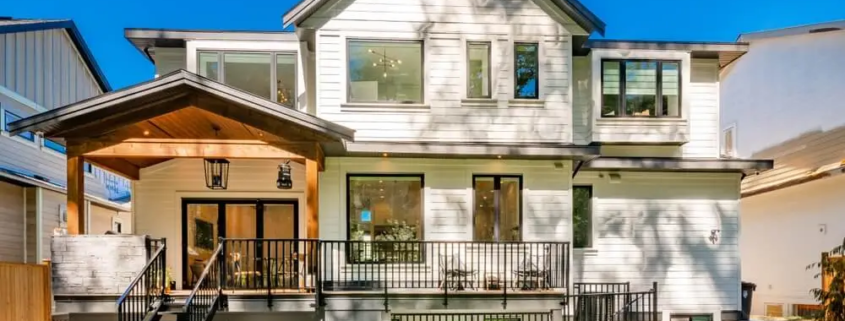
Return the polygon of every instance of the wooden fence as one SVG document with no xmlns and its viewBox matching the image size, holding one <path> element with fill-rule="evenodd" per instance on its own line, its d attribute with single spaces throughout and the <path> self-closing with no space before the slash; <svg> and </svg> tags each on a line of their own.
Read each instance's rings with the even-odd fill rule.
<svg viewBox="0 0 845 321">
<path fill-rule="evenodd" d="M 52 306 L 50 263 L 39 265 L 0 262 L 0 320 L 23 320 L 44 321 L 51 320 Z"/>
</svg>

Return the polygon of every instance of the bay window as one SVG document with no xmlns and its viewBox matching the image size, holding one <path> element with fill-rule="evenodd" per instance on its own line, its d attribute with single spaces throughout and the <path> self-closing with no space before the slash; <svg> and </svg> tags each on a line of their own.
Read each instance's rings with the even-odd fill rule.
<svg viewBox="0 0 845 321">
<path fill-rule="evenodd" d="M 198 54 L 198 73 L 203 76 L 223 83 L 275 102 L 290 108 L 295 107 L 296 95 L 296 55 L 292 53 L 260 52 L 250 52 L 202 51 Z"/>
<path fill-rule="evenodd" d="M 644 60 L 603 60 L 602 65 L 602 98 L 601 117 L 681 117 L 681 88 L 680 61 Z"/>
<path fill-rule="evenodd" d="M 423 103 L 424 75 L 422 41 L 378 41 L 350 40 L 348 44 L 347 57 L 347 101 L 351 103 Z"/>
</svg>

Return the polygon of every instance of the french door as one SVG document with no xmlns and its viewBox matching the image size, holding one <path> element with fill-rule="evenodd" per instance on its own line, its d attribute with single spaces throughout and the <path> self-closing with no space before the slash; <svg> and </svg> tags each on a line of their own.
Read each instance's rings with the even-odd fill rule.
<svg viewBox="0 0 845 321">
<path fill-rule="evenodd" d="M 183 288 L 189 288 L 198 279 L 217 247 L 220 237 L 231 239 L 298 239 L 298 205 L 296 200 L 237 200 L 205 199 L 183 199 L 182 206 L 182 238 Z M 260 255 L 261 251 L 252 250 L 247 255 Z M 260 244 L 255 242 L 249 243 L 245 242 L 241 244 Z"/>
</svg>

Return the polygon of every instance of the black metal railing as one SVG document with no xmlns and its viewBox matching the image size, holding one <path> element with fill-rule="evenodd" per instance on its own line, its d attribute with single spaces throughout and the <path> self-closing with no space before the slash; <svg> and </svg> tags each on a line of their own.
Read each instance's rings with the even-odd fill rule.
<svg viewBox="0 0 845 321">
<path fill-rule="evenodd" d="M 267 290 L 271 295 L 274 291 L 311 293 L 316 290 L 316 277 L 319 264 L 318 261 L 319 241 L 307 239 L 223 239 L 225 261 L 224 268 L 224 288 L 235 290 Z"/>
<path fill-rule="evenodd" d="M 552 316 L 550 312 L 532 312 L 510 313 L 483 313 L 461 312 L 449 312 L 447 313 L 400 313 L 391 315 L 391 321 L 552 321 Z"/>
<path fill-rule="evenodd" d="M 152 257 L 155 252 L 160 248 L 164 246 L 165 242 L 165 238 L 154 238 L 146 237 L 145 242 L 147 261 L 149 261 Z"/>
<path fill-rule="evenodd" d="M 221 304 L 223 277 L 221 266 L 224 261 L 223 255 L 224 251 L 224 243 L 222 239 L 217 248 L 208 261 L 202 273 L 199 277 L 192 290 L 185 301 L 183 309 L 188 321 L 205 321 L 212 320 L 215 314 L 219 309 Z"/>
<path fill-rule="evenodd" d="M 433 241 L 321 241 L 320 274 L 322 290 L 328 293 L 334 291 L 367 291 L 382 292 L 386 295 L 391 292 L 428 291 L 442 292 L 448 297 L 449 293 L 474 291 L 479 292 L 500 292 L 505 294 L 516 291 L 561 291 L 567 287 L 569 275 L 569 243 L 561 242 L 455 242 Z"/>
<path fill-rule="evenodd" d="M 658 321 L 660 317 L 658 313 L 658 298 L 657 283 L 654 282 L 652 288 L 646 291 L 636 292 L 585 292 L 569 296 L 567 302 L 574 304 L 574 321 Z M 615 283 L 615 285 L 603 286 L 606 290 L 616 290 L 624 288 L 623 283 Z M 588 286 L 593 287 L 595 283 Z"/>
<path fill-rule="evenodd" d="M 141 321 L 151 312 L 155 310 L 155 304 L 162 304 L 165 296 L 166 280 L 167 273 L 166 254 L 167 247 L 165 239 L 161 239 L 157 248 L 139 274 L 134 278 L 125 291 L 117 301 L 118 317 L 118 321 Z"/>
<path fill-rule="evenodd" d="M 573 294 L 581 294 L 604 293 L 625 293 L 630 291 L 630 282 L 574 282 L 573 285 Z"/>
</svg>

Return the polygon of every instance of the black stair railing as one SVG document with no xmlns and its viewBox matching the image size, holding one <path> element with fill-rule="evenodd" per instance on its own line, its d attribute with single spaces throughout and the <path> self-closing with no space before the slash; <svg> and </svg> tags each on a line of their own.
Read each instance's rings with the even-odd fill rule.
<svg viewBox="0 0 845 321">
<path fill-rule="evenodd" d="M 165 298 L 166 276 L 166 252 L 167 248 L 165 239 L 161 239 L 157 244 L 157 248 L 148 261 L 140 273 L 134 278 L 125 291 L 117 301 L 118 315 L 118 321 L 139 321 L 144 320 L 149 313 L 155 312 L 156 304 L 162 304 Z"/>
<path fill-rule="evenodd" d="M 625 289 L 630 286 L 625 283 L 576 283 L 580 288 L 581 293 L 577 293 L 568 297 L 567 302 L 574 302 L 574 321 L 659 321 L 657 284 L 655 281 L 651 290 L 632 292 Z M 586 291 L 586 287 L 597 292 Z M 617 290 L 626 290 L 625 292 L 612 292 Z"/>
<path fill-rule="evenodd" d="M 210 258 L 191 292 L 185 301 L 183 312 L 188 321 L 205 321 L 212 320 L 222 304 L 223 269 L 221 267 L 225 261 L 224 255 L 226 246 L 225 240 L 221 238 L 217 248 Z"/>
</svg>

